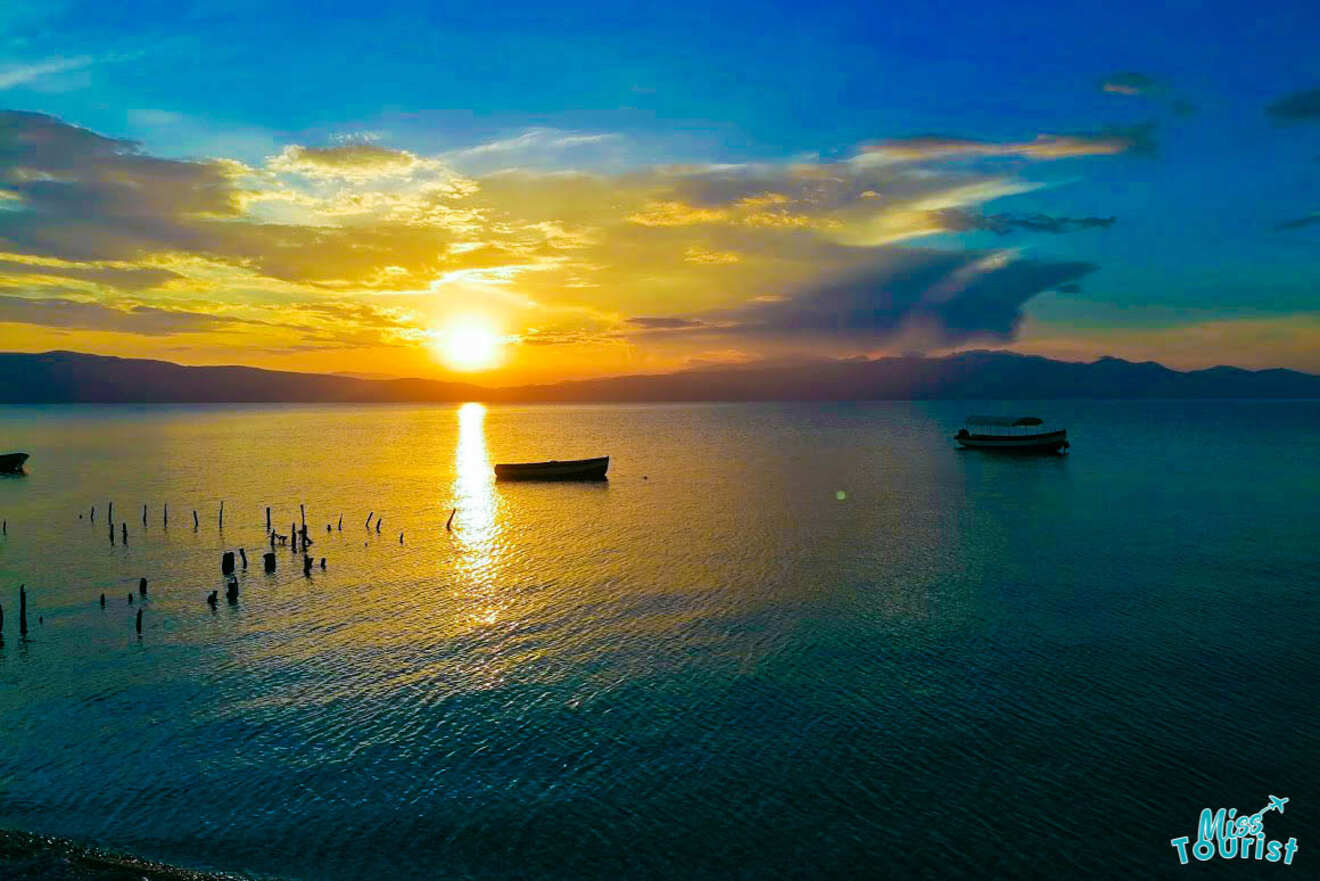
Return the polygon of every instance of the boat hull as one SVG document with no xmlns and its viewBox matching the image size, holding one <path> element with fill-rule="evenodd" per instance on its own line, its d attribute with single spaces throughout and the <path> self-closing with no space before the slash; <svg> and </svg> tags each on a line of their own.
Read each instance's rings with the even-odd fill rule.
<svg viewBox="0 0 1320 881">
<path fill-rule="evenodd" d="M 0 473 L 13 473 L 22 472 L 24 464 L 30 456 L 26 453 L 11 453 L 7 454 L 0 454 Z"/>
<path fill-rule="evenodd" d="M 983 450 L 1013 454 L 1056 454 L 1068 448 L 1069 444 L 1065 430 L 1032 435 L 989 435 L 961 433 L 954 438 L 963 448 Z"/>
<path fill-rule="evenodd" d="M 609 456 L 582 460 L 495 464 L 495 473 L 497 480 L 506 481 L 603 481 L 607 479 L 606 475 L 609 463 Z"/>
</svg>

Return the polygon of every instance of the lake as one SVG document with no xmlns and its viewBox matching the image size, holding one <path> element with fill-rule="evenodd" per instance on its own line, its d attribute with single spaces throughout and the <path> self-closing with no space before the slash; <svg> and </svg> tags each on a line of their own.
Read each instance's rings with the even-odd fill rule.
<svg viewBox="0 0 1320 881">
<path fill-rule="evenodd" d="M 57 836 L 198 869 L 278 879 L 980 877 L 1251 875 L 1262 864 L 1179 867 L 1170 838 L 1192 835 L 1202 807 L 1256 811 L 1271 793 L 1293 797 L 1285 816 L 1267 815 L 1270 837 L 1299 836 L 1298 872 L 1315 840 L 1320 746 L 1320 401 L 1054 401 L 537 407 L 360 406 L 0 407 L 0 448 L 32 452 L 26 476 L 0 478 L 0 606 L 0 827 Z M 1068 426 L 1073 450 L 1065 457 L 1017 458 L 957 451 L 949 438 L 968 412 L 1039 413 Z M 494 484 L 492 462 L 612 455 L 607 485 Z M 267 505 L 278 533 L 300 520 L 301 503 L 323 571 L 280 546 L 274 575 L 262 573 Z M 226 602 L 220 555 L 243 546 L 249 559 L 236 603 Z M 28 587 L 29 636 L 18 636 L 18 584 Z M 108 537 L 108 505 L 129 536 Z"/>
</svg>

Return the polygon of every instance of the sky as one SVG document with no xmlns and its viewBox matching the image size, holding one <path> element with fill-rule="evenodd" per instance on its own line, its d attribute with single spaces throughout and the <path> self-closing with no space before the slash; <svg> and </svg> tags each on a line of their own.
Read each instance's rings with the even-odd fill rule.
<svg viewBox="0 0 1320 881">
<path fill-rule="evenodd" d="M 388 0 L 322 3 L 49 0 L 0 6 L 0 350 L 68 350 L 175 361 L 381 376 L 456 377 L 496 385 L 733 364 L 998 349 L 1083 361 L 1109 355 L 1191 369 L 1221 364 L 1320 370 L 1320 5 L 1311 2 L 878 2 L 450 3 Z"/>
</svg>

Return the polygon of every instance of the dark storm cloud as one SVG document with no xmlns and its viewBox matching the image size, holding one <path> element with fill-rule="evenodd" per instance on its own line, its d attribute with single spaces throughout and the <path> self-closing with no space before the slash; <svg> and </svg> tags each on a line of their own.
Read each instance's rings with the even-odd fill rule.
<svg viewBox="0 0 1320 881">
<path fill-rule="evenodd" d="M 1272 228 L 1276 231 L 1283 231 L 1297 229 L 1313 225 L 1320 225 L 1320 213 L 1312 213 L 1312 214 L 1284 221 L 1277 224 Z"/>
<path fill-rule="evenodd" d="M 948 229 L 955 231 L 983 230 L 1002 235 L 1018 230 L 1058 234 L 1093 228 L 1108 228 L 1116 222 L 1116 217 L 1059 217 L 1036 213 L 1030 214 L 1001 213 L 988 215 L 957 209 L 951 209 L 937 213 L 941 221 Z"/>
<path fill-rule="evenodd" d="M 1315 120 L 1320 119 L 1320 87 L 1296 92 L 1283 97 L 1266 107 L 1266 113 L 1277 122 L 1291 122 Z"/>
<path fill-rule="evenodd" d="M 154 336 L 211 331 L 243 322 L 231 318 L 181 310 L 164 309 L 143 305 L 134 305 L 122 309 L 91 302 L 60 298 L 37 299 L 0 295 L 0 323 L 16 323 L 66 329 L 88 329 Z"/>
<path fill-rule="evenodd" d="M 1069 287 L 1098 267 L 1090 263 L 1016 260 L 994 252 L 959 252 L 892 248 L 885 251 L 883 261 L 863 271 L 804 288 L 786 296 L 766 297 L 733 309 L 665 319 L 630 319 L 634 323 L 653 329 L 659 327 L 682 332 L 790 339 L 832 339 L 855 344 L 883 344 L 914 326 L 934 345 L 954 345 L 975 340 L 1012 340 L 1021 321 L 1023 304 L 1044 292 Z"/>
</svg>

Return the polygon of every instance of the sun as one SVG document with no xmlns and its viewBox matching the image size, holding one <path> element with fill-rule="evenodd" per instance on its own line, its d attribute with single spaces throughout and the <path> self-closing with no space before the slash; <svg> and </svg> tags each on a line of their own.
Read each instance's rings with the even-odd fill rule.
<svg viewBox="0 0 1320 881">
<path fill-rule="evenodd" d="M 436 352 L 450 368 L 461 371 L 475 371 L 490 368 L 499 363 L 502 352 L 503 339 L 490 325 L 479 319 L 467 317 L 455 320 L 434 334 Z"/>
</svg>

